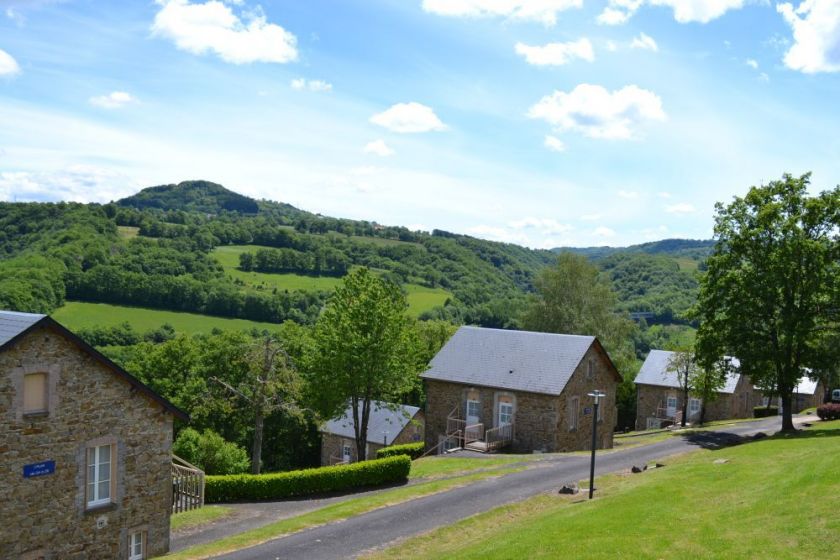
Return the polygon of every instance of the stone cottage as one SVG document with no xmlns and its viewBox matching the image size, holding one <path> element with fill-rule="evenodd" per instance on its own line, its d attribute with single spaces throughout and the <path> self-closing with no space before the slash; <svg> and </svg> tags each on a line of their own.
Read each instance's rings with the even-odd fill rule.
<svg viewBox="0 0 840 560">
<path fill-rule="evenodd" d="M 187 415 L 106 358 L 54 320 L 44 315 L 0 311 L 0 470 L 3 474 L 3 498 L 0 503 L 0 557 L 19 559 L 123 559 L 138 560 L 166 553 L 169 546 L 169 520 L 172 503 L 171 448 L 174 419 L 188 420 Z"/>
<path fill-rule="evenodd" d="M 676 372 L 669 370 L 669 363 L 675 353 L 662 350 L 651 350 L 635 379 L 637 391 L 637 406 L 636 429 L 648 429 L 657 428 L 680 422 L 685 406 L 683 402 L 684 398 Z M 706 404 L 705 421 L 752 417 L 755 395 L 752 385 L 747 377 L 737 372 L 738 360 L 730 357 L 732 368 L 727 374 L 724 385 L 717 394 L 716 398 Z M 702 400 L 691 394 L 688 402 L 686 419 L 688 423 L 699 421 L 702 405 Z"/>
<path fill-rule="evenodd" d="M 806 409 L 822 405 L 825 400 L 826 394 L 826 390 L 822 381 L 815 381 L 806 376 L 804 376 L 793 390 L 791 405 L 793 414 L 797 414 Z M 756 386 L 755 391 L 756 398 L 755 406 L 767 406 L 769 399 L 761 389 Z M 782 409 L 781 399 L 775 396 L 773 404 L 779 408 L 780 414 Z M 806 368 L 805 371 L 810 374 L 810 370 Z"/>
<path fill-rule="evenodd" d="M 375 458 L 377 450 L 387 446 L 418 442 L 423 441 L 424 413 L 417 407 L 387 403 L 379 401 L 372 401 L 368 426 L 366 449 L 365 455 L 368 459 Z M 355 432 L 352 413 L 352 406 L 348 406 L 342 415 L 326 423 L 321 431 L 322 438 L 321 453 L 321 464 L 325 466 L 335 464 L 356 462 L 358 459 L 355 441 Z M 361 414 L 361 402 L 358 413 Z"/>
<path fill-rule="evenodd" d="M 464 447 L 480 451 L 490 451 L 506 447 L 519 452 L 543 451 L 548 452 L 581 450 L 590 448 L 594 414 L 593 399 L 587 395 L 595 390 L 606 392 L 598 411 L 599 434 L 596 447 L 611 448 L 617 415 L 615 404 L 617 386 L 622 378 L 596 337 L 470 327 L 461 327 L 433 359 L 428 370 L 422 374 L 426 390 L 426 446 L 440 451 L 455 447 Z"/>
</svg>

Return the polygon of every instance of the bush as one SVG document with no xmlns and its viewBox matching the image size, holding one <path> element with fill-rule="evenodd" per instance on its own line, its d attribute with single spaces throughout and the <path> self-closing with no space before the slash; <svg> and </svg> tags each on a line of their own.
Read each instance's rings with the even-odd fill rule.
<svg viewBox="0 0 840 560">
<path fill-rule="evenodd" d="M 422 441 L 415 443 L 403 444 L 382 448 L 377 450 L 376 455 L 377 459 L 401 455 L 408 455 L 412 460 L 420 457 L 424 453 L 425 445 Z"/>
<path fill-rule="evenodd" d="M 754 417 L 757 418 L 767 417 L 774 416 L 778 415 L 778 406 L 761 406 L 759 407 L 754 407 Z"/>
<path fill-rule="evenodd" d="M 250 462 L 247 451 L 236 444 L 225 440 L 222 436 L 208 428 L 201 434 L 192 428 L 185 428 L 179 434 L 173 445 L 174 454 L 204 470 L 207 475 L 229 475 L 247 472 L 250 468 Z"/>
<path fill-rule="evenodd" d="M 816 411 L 818 417 L 822 420 L 840 420 L 840 404 L 829 403 L 819 406 Z"/>
<path fill-rule="evenodd" d="M 393 457 L 343 465 L 259 475 L 243 475 L 209 476 L 205 478 L 205 500 L 209 503 L 234 501 L 271 500 L 346 490 L 407 480 L 411 464 L 409 457 L 402 455 Z"/>
</svg>

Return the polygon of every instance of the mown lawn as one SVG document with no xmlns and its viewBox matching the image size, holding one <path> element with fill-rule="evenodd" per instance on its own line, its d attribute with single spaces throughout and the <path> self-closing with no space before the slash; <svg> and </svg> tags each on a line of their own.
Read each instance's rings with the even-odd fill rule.
<svg viewBox="0 0 840 560">
<path fill-rule="evenodd" d="M 464 474 L 475 471 L 492 469 L 514 464 L 518 464 L 536 460 L 539 456 L 528 456 L 495 457 L 486 459 L 482 458 L 471 458 L 452 456 L 430 456 L 413 461 L 409 477 L 410 479 L 423 478 L 434 478 Z"/>
<path fill-rule="evenodd" d="M 840 517 L 837 513 L 837 497 L 840 493 L 840 472 L 837 461 L 840 451 L 840 421 L 820 424 L 797 435 L 775 437 L 717 451 L 700 451 L 665 460 L 667 467 L 635 475 L 625 474 L 598 478 L 599 498 L 590 502 L 577 495 L 571 498 L 545 495 L 478 515 L 446 528 L 412 539 L 372 557 L 377 558 L 517 558 L 658 559 L 662 558 L 731 559 L 771 558 L 775 559 L 840 558 Z M 716 465 L 719 458 L 727 461 Z"/>
<path fill-rule="evenodd" d="M 190 334 L 195 333 L 209 333 L 214 328 L 227 330 L 274 329 L 279 328 L 276 324 L 187 313 L 97 303 L 75 302 L 68 302 L 51 315 L 55 320 L 72 330 L 101 326 L 106 327 L 128 322 L 140 333 L 155 329 L 166 323 L 171 324 L 177 332 Z"/>
<path fill-rule="evenodd" d="M 341 278 L 330 276 L 317 276 L 288 273 L 265 273 L 239 270 L 239 255 L 244 252 L 253 252 L 264 247 L 253 245 L 218 246 L 211 252 L 232 278 L 240 280 L 250 289 L 273 290 L 331 291 L 341 282 Z M 445 290 L 438 288 L 430 288 L 414 284 L 405 284 L 410 315 L 417 316 L 437 306 L 442 306 L 451 294 Z M 363 238 L 372 242 L 382 242 L 386 244 L 395 244 L 406 243 L 401 241 L 373 238 Z"/>
<path fill-rule="evenodd" d="M 206 524 L 228 516 L 233 513 L 233 509 L 229 507 L 216 505 L 207 505 L 198 509 L 173 514 L 170 519 L 170 530 L 176 531 Z"/>
</svg>

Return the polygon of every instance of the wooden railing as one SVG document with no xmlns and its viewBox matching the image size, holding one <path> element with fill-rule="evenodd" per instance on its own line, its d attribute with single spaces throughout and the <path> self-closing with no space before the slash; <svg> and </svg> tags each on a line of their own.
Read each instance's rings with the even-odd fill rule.
<svg viewBox="0 0 840 560">
<path fill-rule="evenodd" d="M 462 446 L 463 433 L 460 430 L 446 436 L 436 445 L 425 452 L 420 458 L 435 454 L 441 454 L 441 447 L 443 452 L 445 452 L 449 449 Z M 446 444 L 454 444 L 454 447 L 450 447 Z"/>
<path fill-rule="evenodd" d="M 176 513 L 201 508 L 204 504 L 204 493 L 205 475 L 202 470 L 173 454 L 172 461 L 173 497 L 172 512 Z"/>
<path fill-rule="evenodd" d="M 488 451 L 499 449 L 512 442 L 514 438 L 514 424 L 510 423 L 486 430 L 485 439 Z"/>
<path fill-rule="evenodd" d="M 335 465 L 344 464 L 348 464 L 351 462 L 342 456 L 331 455 L 329 459 L 329 463 L 331 466 Z"/>
<path fill-rule="evenodd" d="M 464 446 L 465 446 L 475 441 L 483 441 L 484 437 L 484 423 L 478 423 L 465 426 L 464 431 Z"/>
</svg>

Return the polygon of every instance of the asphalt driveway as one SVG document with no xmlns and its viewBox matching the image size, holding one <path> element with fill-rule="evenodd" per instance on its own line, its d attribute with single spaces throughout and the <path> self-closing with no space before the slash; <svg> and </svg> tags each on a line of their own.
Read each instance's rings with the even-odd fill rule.
<svg viewBox="0 0 840 560">
<path fill-rule="evenodd" d="M 425 532 L 502 505 L 522 500 L 541 493 L 555 491 L 565 483 L 578 481 L 589 476 L 589 457 L 580 455 L 558 455 L 540 462 L 533 468 L 396 505 L 376 510 L 339 522 L 306 530 L 253 547 L 222 556 L 225 560 L 327 560 L 354 557 L 366 551 L 384 546 L 396 540 Z M 776 417 L 722 427 L 715 431 L 702 432 L 636 447 L 599 453 L 596 465 L 596 475 L 619 471 L 699 447 L 714 449 L 739 441 L 758 432 L 773 433 L 781 427 L 780 419 Z"/>
</svg>

